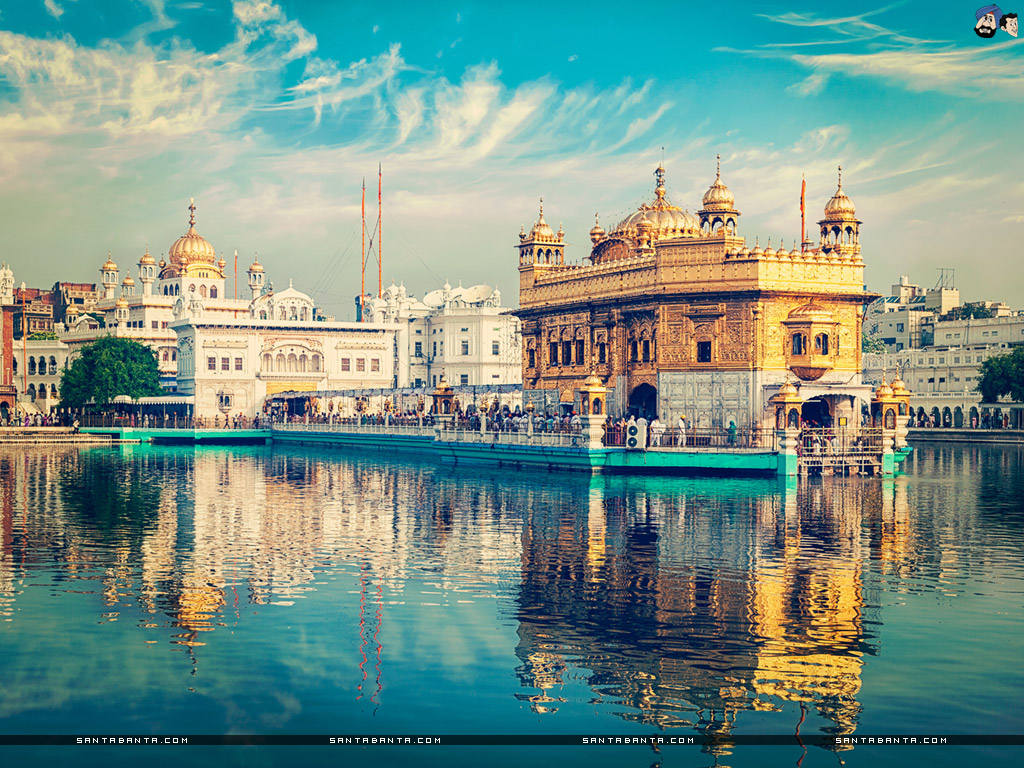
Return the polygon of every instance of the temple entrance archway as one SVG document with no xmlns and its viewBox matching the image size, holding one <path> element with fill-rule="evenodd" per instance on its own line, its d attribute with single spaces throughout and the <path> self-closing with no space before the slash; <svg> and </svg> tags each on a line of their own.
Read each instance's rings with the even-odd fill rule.
<svg viewBox="0 0 1024 768">
<path fill-rule="evenodd" d="M 828 427 L 832 426 L 832 414 L 829 405 L 825 399 L 821 397 L 815 397 L 803 403 L 801 410 L 801 418 L 803 423 L 808 426 L 821 427 Z"/>
<path fill-rule="evenodd" d="M 629 413 L 637 418 L 643 417 L 649 421 L 653 419 L 657 414 L 657 389 L 650 384 L 644 383 L 636 387 L 630 395 L 629 402 Z"/>
</svg>

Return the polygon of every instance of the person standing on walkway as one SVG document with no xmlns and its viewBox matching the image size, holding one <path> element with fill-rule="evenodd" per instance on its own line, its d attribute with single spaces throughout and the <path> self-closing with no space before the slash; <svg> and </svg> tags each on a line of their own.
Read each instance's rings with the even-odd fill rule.
<svg viewBox="0 0 1024 768">
<path fill-rule="evenodd" d="M 686 430 L 685 415 L 680 414 L 677 421 L 677 426 L 676 445 L 680 447 L 686 447 Z"/>
</svg>

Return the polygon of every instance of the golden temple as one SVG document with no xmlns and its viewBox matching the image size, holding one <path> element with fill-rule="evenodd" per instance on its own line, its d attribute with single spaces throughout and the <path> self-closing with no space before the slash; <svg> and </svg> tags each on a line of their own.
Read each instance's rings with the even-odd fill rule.
<svg viewBox="0 0 1024 768">
<path fill-rule="evenodd" d="M 519 233 L 520 311 L 523 327 L 523 377 L 528 399 L 545 389 L 565 405 L 573 402 L 576 390 L 593 370 L 609 388 L 609 415 L 642 414 L 674 423 L 684 413 L 694 427 L 769 426 L 774 420 L 768 401 L 790 379 L 798 384 L 805 419 L 821 424 L 859 424 L 860 405 L 870 400 L 870 390 L 860 384 L 862 307 L 877 296 L 865 290 L 856 208 L 842 188 L 841 166 L 837 190 L 824 208 L 817 247 L 805 238 L 792 249 L 750 246 L 738 232 L 740 213 L 719 169 L 695 216 L 670 202 L 666 194 L 664 167 L 655 169 L 655 196 L 607 232 L 597 222 L 591 231 L 592 249 L 585 265 L 566 264 L 564 230 L 554 232 L 544 219 L 543 204 L 533 229 Z"/>
</svg>

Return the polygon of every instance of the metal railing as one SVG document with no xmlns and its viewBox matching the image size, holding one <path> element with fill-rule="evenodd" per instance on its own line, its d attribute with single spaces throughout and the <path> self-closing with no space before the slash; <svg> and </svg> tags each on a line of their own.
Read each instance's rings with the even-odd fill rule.
<svg viewBox="0 0 1024 768">
<path fill-rule="evenodd" d="M 439 441 L 494 445 L 521 445 L 563 447 L 585 447 L 587 439 L 578 428 L 547 432 L 534 431 L 532 434 L 525 430 L 511 431 L 499 431 L 489 430 L 483 433 L 478 429 L 442 428 L 437 432 Z"/>
<path fill-rule="evenodd" d="M 309 423 L 301 422 L 291 423 L 273 423 L 271 427 L 272 431 L 342 434 L 378 434 L 401 435 L 433 436 L 435 432 L 434 426 L 413 424 L 373 424 L 313 422 Z"/>
<path fill-rule="evenodd" d="M 86 414 L 79 417 L 79 426 L 94 428 L 123 428 L 177 430 L 218 429 L 229 429 L 248 430 L 269 428 L 270 423 L 266 418 L 237 416 L 221 417 L 188 417 L 173 415 L 140 415 L 108 413 L 104 414 Z"/>
<path fill-rule="evenodd" d="M 776 450 L 776 435 L 775 430 L 756 427 L 752 428 L 697 428 L 653 430 L 648 426 L 648 450 L 702 450 L 769 451 Z M 604 444 L 611 447 L 626 445 L 626 433 L 629 425 L 606 425 Z"/>
</svg>

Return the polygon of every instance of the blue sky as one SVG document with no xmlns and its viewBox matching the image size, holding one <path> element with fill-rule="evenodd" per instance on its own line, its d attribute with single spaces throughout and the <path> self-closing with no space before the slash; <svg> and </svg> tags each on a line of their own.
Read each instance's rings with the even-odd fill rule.
<svg viewBox="0 0 1024 768">
<path fill-rule="evenodd" d="M 198 230 L 230 261 L 237 248 L 242 271 L 256 253 L 279 288 L 288 278 L 344 320 L 358 291 L 360 184 L 366 176 L 368 219 L 376 220 L 376 165 L 384 168 L 384 275 L 420 294 L 445 281 L 497 284 L 507 305 L 517 305 L 516 243 L 520 225 L 531 227 L 542 195 L 548 222 L 565 225 L 569 261 L 585 258 L 595 210 L 606 229 L 654 194 L 652 171 L 664 155 L 670 200 L 693 211 L 714 177 L 716 152 L 722 155 L 722 176 L 738 200 L 741 235 L 790 244 L 799 236 L 799 179 L 807 177 L 810 229 L 835 189 L 837 164 L 843 164 L 844 189 L 857 205 L 869 287 L 882 292 L 903 273 L 930 287 L 943 267 L 953 268 L 964 300 L 996 299 L 1024 308 L 1021 234 L 1024 229 L 1024 190 L 1015 138 L 1024 126 L 1023 42 L 1001 32 L 988 41 L 973 34 L 975 4 L 907 2 L 888 5 L 807 3 L 664 4 L 656 9 L 622 3 L 330 3 L 317 0 L 209 2 L 150 0 L 29 0 L 0 4 L 0 200 L 6 225 L 0 255 L 28 285 L 47 286 L 58 280 L 96 281 L 107 253 L 132 270 L 147 245 L 157 257 L 187 228 L 188 199 L 196 197 Z"/>
</svg>

